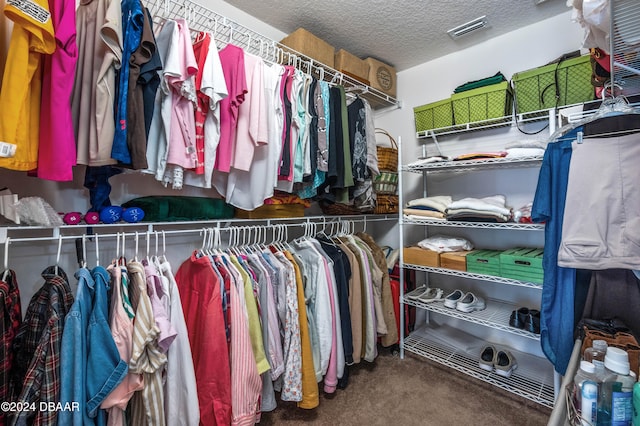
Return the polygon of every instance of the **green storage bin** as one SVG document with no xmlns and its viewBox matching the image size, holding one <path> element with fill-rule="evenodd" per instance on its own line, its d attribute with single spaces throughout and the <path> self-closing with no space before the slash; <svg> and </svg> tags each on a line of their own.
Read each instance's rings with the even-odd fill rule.
<svg viewBox="0 0 640 426">
<path fill-rule="evenodd" d="M 584 55 L 579 57 L 568 59 L 556 64 L 551 64 L 516 73 L 512 77 L 515 97 L 516 113 L 523 113 L 542 110 L 556 107 L 556 80 L 559 95 L 557 106 L 576 104 L 586 102 L 594 99 L 594 89 L 591 83 L 592 70 L 589 55 Z"/>
<path fill-rule="evenodd" d="M 453 126 L 453 112 L 451 100 L 450 98 L 446 99 L 420 106 L 414 108 L 414 115 L 416 132 L 421 132 L 433 129 L 448 127 Z"/>
<path fill-rule="evenodd" d="M 502 252 L 500 256 L 500 269 L 502 277 L 542 284 L 543 282 L 543 269 L 542 265 L 543 255 L 543 249 L 537 248 L 514 248 Z"/>
<path fill-rule="evenodd" d="M 480 124 L 490 124 L 496 122 L 511 120 L 512 110 L 512 91 L 509 82 L 505 81 L 500 83 L 486 86 L 458 93 L 454 93 L 451 97 L 454 114 L 454 122 L 456 125 L 479 122 L 484 122 Z M 500 119 L 495 121 L 490 119 Z"/>
<path fill-rule="evenodd" d="M 497 250 L 475 250 L 467 254 L 466 261 L 467 272 L 496 276 L 500 276 L 500 255 L 501 251 Z"/>
</svg>

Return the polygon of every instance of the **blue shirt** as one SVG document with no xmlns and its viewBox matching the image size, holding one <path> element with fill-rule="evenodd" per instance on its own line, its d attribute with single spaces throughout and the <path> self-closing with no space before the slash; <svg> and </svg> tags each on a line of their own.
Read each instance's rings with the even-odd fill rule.
<svg viewBox="0 0 640 426">
<path fill-rule="evenodd" d="M 140 43 L 144 21 L 144 17 L 140 0 L 123 0 L 121 4 L 123 21 L 123 47 L 121 68 L 119 74 L 118 90 L 116 100 L 115 134 L 111 154 L 112 158 L 124 164 L 131 164 L 132 162 L 127 143 L 127 109 L 129 70 L 130 65 L 129 61 L 133 53 L 138 47 Z"/>
<path fill-rule="evenodd" d="M 541 300 L 540 337 L 542 350 L 559 374 L 564 375 L 570 359 L 574 341 L 573 335 L 574 327 L 574 308 L 576 273 L 575 269 L 557 266 L 558 250 L 561 242 L 563 221 L 570 163 L 572 152 L 571 144 L 580 128 L 576 128 L 561 137 L 558 142 L 549 143 L 545 152 L 539 175 L 531 216 L 534 222 L 545 222 L 545 244 L 543 256 L 543 265 L 544 275 Z"/>
<path fill-rule="evenodd" d="M 61 372 L 60 401 L 62 405 L 75 403 L 79 403 L 79 410 L 59 411 L 58 416 L 58 425 L 106 425 L 105 411 L 98 408 L 106 397 L 124 378 L 128 371 L 127 363 L 121 360 L 107 321 L 107 283 L 110 276 L 104 268 L 98 266 L 91 272 L 84 267 L 74 274 L 79 283 L 75 301 L 66 317 L 61 346 Z"/>
</svg>

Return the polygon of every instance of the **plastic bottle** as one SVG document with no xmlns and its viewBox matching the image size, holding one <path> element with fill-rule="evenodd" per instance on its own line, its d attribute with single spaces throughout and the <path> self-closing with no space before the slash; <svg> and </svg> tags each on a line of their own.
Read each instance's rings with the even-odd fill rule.
<svg viewBox="0 0 640 426">
<path fill-rule="evenodd" d="M 604 362 L 606 351 L 608 346 L 606 340 L 595 340 L 592 342 L 592 346 L 584 350 L 583 356 L 583 360 L 590 362 L 594 364 L 596 368 L 596 375 L 602 376 L 604 372 Z"/>
<path fill-rule="evenodd" d="M 640 426 L 640 382 L 636 382 L 633 387 L 633 426 Z"/>
<path fill-rule="evenodd" d="M 592 381 L 597 383 L 597 378 L 596 374 L 595 365 L 590 362 L 584 360 L 580 362 L 580 367 L 576 373 L 574 377 L 575 395 L 575 404 L 578 409 L 581 409 L 582 405 L 581 399 L 582 393 L 582 386 L 585 381 Z"/>
<path fill-rule="evenodd" d="M 622 349 L 612 347 L 608 347 L 605 359 L 605 376 L 601 386 L 600 396 L 598 402 L 597 426 L 631 426 L 633 415 L 632 392 L 635 381 L 635 377 L 630 374 L 628 358 L 628 354 Z"/>
<path fill-rule="evenodd" d="M 581 396 L 581 406 L 582 426 L 593 426 L 597 424 L 598 400 L 598 383 L 591 380 L 586 380 L 582 383 Z"/>
</svg>

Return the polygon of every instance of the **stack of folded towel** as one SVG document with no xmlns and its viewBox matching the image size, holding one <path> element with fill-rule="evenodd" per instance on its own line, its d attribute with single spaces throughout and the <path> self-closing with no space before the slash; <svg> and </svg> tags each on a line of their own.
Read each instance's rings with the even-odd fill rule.
<svg viewBox="0 0 640 426">
<path fill-rule="evenodd" d="M 512 218 L 512 212 L 510 208 L 506 206 L 506 198 L 502 195 L 495 195 L 483 198 L 466 198 L 456 201 L 451 202 L 447 207 L 445 217 L 447 220 L 500 223 L 509 222 Z"/>
<path fill-rule="evenodd" d="M 416 199 L 409 201 L 403 211 L 404 214 L 407 219 L 422 219 L 426 218 L 445 219 L 445 213 L 447 208 L 452 202 L 452 198 L 449 196 L 435 196 L 433 197 L 428 197 Z"/>
</svg>

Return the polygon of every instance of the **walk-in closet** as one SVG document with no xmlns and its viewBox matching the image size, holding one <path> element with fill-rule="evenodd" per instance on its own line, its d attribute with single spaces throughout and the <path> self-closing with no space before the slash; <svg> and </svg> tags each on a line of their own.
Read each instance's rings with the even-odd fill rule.
<svg viewBox="0 0 640 426">
<path fill-rule="evenodd" d="M 640 6 L 633 0 L 551 0 L 459 2 L 347 2 L 329 3 L 228 0 L 0 0 L 0 289 L 3 339 L 0 348 L 0 426 L 179 425 L 419 424 L 640 426 L 640 326 L 636 309 L 640 300 L 640 140 Z"/>
</svg>

